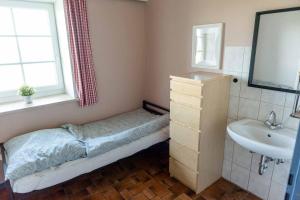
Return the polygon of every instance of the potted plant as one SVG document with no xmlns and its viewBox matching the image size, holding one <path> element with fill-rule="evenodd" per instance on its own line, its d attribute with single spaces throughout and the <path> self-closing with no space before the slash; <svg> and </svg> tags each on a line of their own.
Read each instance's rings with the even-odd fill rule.
<svg viewBox="0 0 300 200">
<path fill-rule="evenodd" d="M 35 93 L 35 92 L 34 88 L 26 85 L 22 86 L 19 90 L 19 95 L 23 97 L 26 104 L 31 104 L 32 102 L 32 97 Z"/>
</svg>

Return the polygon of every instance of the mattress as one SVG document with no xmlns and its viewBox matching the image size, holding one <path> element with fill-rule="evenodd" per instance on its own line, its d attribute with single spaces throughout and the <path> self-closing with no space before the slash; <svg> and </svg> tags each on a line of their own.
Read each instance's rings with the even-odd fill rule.
<svg viewBox="0 0 300 200">
<path fill-rule="evenodd" d="M 30 175 L 24 177 L 16 180 L 11 183 L 12 188 L 15 193 L 26 193 L 31 192 L 35 190 L 39 190 L 61 183 L 76 177 L 83 174 L 88 173 L 102 167 L 112 163 L 121 159 L 132 155 L 140 151 L 148 148 L 153 145 L 164 141 L 169 138 L 169 128 L 167 127 L 160 130 L 133 142 L 110 151 L 100 155 L 90 158 L 84 158 L 73 161 L 68 162 L 61 165 L 57 167 L 53 167 L 49 169 Z"/>
<path fill-rule="evenodd" d="M 84 143 L 86 148 L 87 157 L 93 157 L 107 152 L 124 145 L 128 144 L 132 142 L 155 132 L 159 130 L 164 127 L 168 126 L 169 122 L 169 114 L 161 115 L 155 115 L 149 112 L 144 109 L 140 109 L 125 113 L 106 119 L 78 126 L 79 125 L 67 124 L 62 127 L 67 128 L 76 138 Z"/>
</svg>

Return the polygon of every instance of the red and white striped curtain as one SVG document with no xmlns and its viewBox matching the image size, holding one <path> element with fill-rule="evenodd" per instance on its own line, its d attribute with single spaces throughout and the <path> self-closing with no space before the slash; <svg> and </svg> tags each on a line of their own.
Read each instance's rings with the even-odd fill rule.
<svg viewBox="0 0 300 200">
<path fill-rule="evenodd" d="M 71 52 L 71 56 L 73 68 L 73 72 L 76 84 L 76 88 L 77 92 L 80 102 L 80 106 L 86 106 L 95 104 L 97 101 L 96 79 L 92 53 L 89 33 L 87 13 L 86 0 L 64 0 L 65 10 L 67 20 L 67 24 L 69 35 L 69 41 Z"/>
</svg>

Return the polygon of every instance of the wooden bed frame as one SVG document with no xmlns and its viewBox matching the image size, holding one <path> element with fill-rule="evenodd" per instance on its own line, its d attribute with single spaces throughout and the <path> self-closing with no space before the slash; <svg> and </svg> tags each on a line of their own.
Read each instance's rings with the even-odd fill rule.
<svg viewBox="0 0 300 200">
<path fill-rule="evenodd" d="M 30 194 L 37 192 L 40 192 L 44 190 L 35 191 L 28 193 L 23 194 L 13 193 L 13 191 L 9 180 L 5 180 L 5 174 L 7 167 L 7 163 L 5 155 L 5 151 L 3 143 L 0 143 L 0 149 L 2 158 L 2 162 L 0 159 L 0 190 L 5 190 L 6 193 L 8 193 L 8 200 L 13 200 L 16 198 L 30 196 Z M 147 110 L 147 111 L 157 115 L 161 115 L 165 114 L 169 112 L 169 109 L 163 107 L 150 102 L 144 100 L 143 103 L 143 109 Z M 64 184 L 75 179 L 79 177 L 79 176 L 72 179 L 62 183 L 58 184 L 59 185 Z"/>
</svg>

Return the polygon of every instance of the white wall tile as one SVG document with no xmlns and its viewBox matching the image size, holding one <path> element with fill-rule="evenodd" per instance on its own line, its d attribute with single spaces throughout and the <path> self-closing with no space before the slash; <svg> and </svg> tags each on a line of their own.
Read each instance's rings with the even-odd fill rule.
<svg viewBox="0 0 300 200">
<path fill-rule="evenodd" d="M 239 97 L 237 97 L 231 96 L 230 99 L 229 105 L 229 109 L 228 114 L 229 118 L 233 119 L 237 119 L 238 117 L 239 101 Z"/>
<path fill-rule="evenodd" d="M 225 159 L 223 163 L 222 176 L 224 178 L 229 181 L 230 181 L 231 173 L 232 162 Z"/>
<path fill-rule="evenodd" d="M 268 90 L 262 90 L 262 94 L 261 99 L 262 102 L 270 103 L 278 105 L 283 106 L 285 105 L 286 93 L 276 91 Z"/>
<path fill-rule="evenodd" d="M 234 144 L 233 157 L 233 162 L 238 165 L 245 168 L 250 170 L 251 166 L 251 164 L 252 154 L 247 150 L 236 143 Z"/>
<path fill-rule="evenodd" d="M 281 164 L 278 165 L 276 164 L 275 163 L 274 170 L 272 178 L 272 182 L 275 182 L 281 184 L 286 185 L 288 180 L 291 164 L 289 161 L 288 162 Z"/>
<path fill-rule="evenodd" d="M 244 82 L 242 82 L 241 85 L 240 93 L 240 97 L 245 98 L 256 100 L 258 100 L 259 101 L 261 97 L 261 89 L 250 87 L 248 87 L 248 83 Z"/>
<path fill-rule="evenodd" d="M 284 200 L 285 196 L 286 189 L 286 185 L 276 184 L 278 183 L 273 182 L 272 181 L 270 190 L 268 200 Z"/>
<path fill-rule="evenodd" d="M 241 98 L 240 97 L 239 109 L 238 118 L 241 119 L 248 118 L 253 119 L 257 119 L 258 117 L 260 102 L 258 101 L 252 100 Z"/>
<path fill-rule="evenodd" d="M 251 171 L 252 173 L 256 173 L 258 175 L 259 170 L 259 166 L 261 155 L 256 153 L 254 154 L 253 154 L 251 166 Z M 259 175 L 262 177 L 267 181 L 271 181 L 271 180 L 273 173 L 275 162 L 273 161 L 268 163 L 268 168 L 263 175 Z"/>
<path fill-rule="evenodd" d="M 225 140 L 224 156 L 224 159 L 230 161 L 232 161 L 233 158 L 234 144 L 233 140 L 229 137 L 231 136 L 227 136 Z"/>
<path fill-rule="evenodd" d="M 292 117 L 290 116 L 293 111 L 292 112 L 292 108 L 285 108 L 284 110 L 283 119 L 283 123 L 285 127 L 290 128 L 296 130 L 298 129 L 299 123 L 300 120 Z"/>
<path fill-rule="evenodd" d="M 233 82 L 233 79 L 231 82 L 231 86 L 230 95 L 232 96 L 236 96 L 237 98 L 240 94 L 241 86 L 241 78 L 236 76 L 233 76 L 232 79 L 236 78 L 237 78 L 238 82 L 234 83 L 236 82 Z"/>
<path fill-rule="evenodd" d="M 225 50 L 224 57 L 224 61 L 223 68 L 225 71 L 229 71 L 242 72 L 244 58 L 244 54 L 245 48 L 243 47 L 226 47 Z"/>
<path fill-rule="evenodd" d="M 252 48 L 250 47 L 245 47 L 244 55 L 243 68 L 243 73 L 248 73 L 250 68 L 251 54 Z"/>
<path fill-rule="evenodd" d="M 277 121 L 278 122 L 282 122 L 283 119 L 284 107 L 273 104 L 272 104 L 261 102 L 259 113 L 258 120 L 263 121 L 265 121 L 272 110 L 273 111 L 276 113 Z"/>
<path fill-rule="evenodd" d="M 271 182 L 273 172 L 274 168 L 274 161 L 273 161 L 268 164 L 268 168 L 264 174 L 263 175 L 259 175 L 258 170 L 259 172 L 259 166 L 261 155 L 260 155 L 256 153 L 254 154 L 253 154 L 251 166 L 251 172 L 249 182 L 248 191 L 262 198 L 262 199 L 266 199 L 268 198 L 269 190 Z"/>
<path fill-rule="evenodd" d="M 261 97 L 262 90 L 257 88 L 252 87 L 248 87 L 248 74 L 244 73 L 242 75 L 241 89 L 240 92 L 240 97 L 245 98 L 256 100 L 260 101 Z"/>
<path fill-rule="evenodd" d="M 294 104 L 295 98 L 295 94 L 287 93 L 286 96 L 285 107 L 289 107 L 292 108 Z"/>
<path fill-rule="evenodd" d="M 224 55 L 224 66 L 223 70 L 225 74 L 229 74 L 239 79 L 238 83 L 231 83 L 229 114 L 228 117 L 228 123 L 237 120 L 246 118 L 257 119 L 264 121 L 269 113 L 273 110 L 276 112 L 279 122 L 282 121 L 286 127 L 296 129 L 298 128 L 299 120 L 290 117 L 290 116 L 294 102 L 294 95 L 292 94 L 285 93 L 249 87 L 247 87 L 251 53 L 251 47 L 226 47 Z M 232 139 L 227 134 L 225 143 L 223 169 L 222 173 L 224 178 L 229 179 L 242 188 L 251 192 L 264 199 L 273 200 L 283 200 L 284 198 L 287 179 L 289 171 L 287 164 L 276 166 L 274 162 L 269 163 L 269 167 L 261 177 L 258 173 L 260 158 L 260 154 L 250 154 L 249 151 L 234 143 Z"/>
<path fill-rule="evenodd" d="M 247 190 L 248 186 L 249 178 L 250 171 L 233 163 L 232 166 L 231 177 L 231 181 L 242 188 L 246 190 Z"/>
<path fill-rule="evenodd" d="M 259 174 L 252 172 L 251 171 L 250 176 L 248 190 L 249 191 L 259 197 L 265 200 L 269 199 L 268 198 L 270 185 L 271 185 L 271 179 L 267 179 L 264 177 L 259 175 Z"/>
<path fill-rule="evenodd" d="M 241 84 L 241 80 L 242 76 L 240 72 L 229 72 L 223 71 L 224 74 L 227 74 L 232 76 L 231 82 L 230 95 L 233 96 L 239 97 L 240 93 Z M 237 79 L 239 81 L 235 83 L 233 80 L 233 79 Z"/>
</svg>

